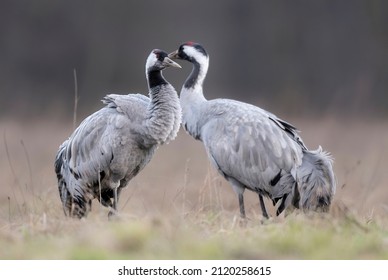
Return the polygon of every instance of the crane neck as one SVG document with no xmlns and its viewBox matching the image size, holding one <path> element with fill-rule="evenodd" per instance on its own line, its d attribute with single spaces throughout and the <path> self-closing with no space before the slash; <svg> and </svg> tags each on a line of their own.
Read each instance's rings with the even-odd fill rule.
<svg viewBox="0 0 388 280">
<path fill-rule="evenodd" d="M 189 90 L 196 91 L 200 90 L 201 91 L 202 91 L 202 87 L 207 73 L 209 64 L 209 60 L 208 58 L 204 58 L 199 61 L 195 60 L 192 61 L 193 67 L 192 71 L 186 80 L 183 86 L 185 88 Z"/>
<path fill-rule="evenodd" d="M 157 70 L 151 69 L 147 71 L 147 80 L 149 88 L 150 89 L 154 88 L 154 87 L 163 85 L 167 85 L 168 83 L 163 76 L 161 70 Z"/>
<path fill-rule="evenodd" d="M 159 70 L 159 73 L 155 72 L 149 73 L 148 78 L 150 101 L 147 108 L 146 116 L 146 120 L 144 124 L 144 128 L 146 132 L 144 135 L 154 144 L 162 144 L 175 138 L 179 129 L 179 125 L 181 120 L 181 107 L 177 93 L 171 84 L 166 81 L 161 74 Z"/>
</svg>

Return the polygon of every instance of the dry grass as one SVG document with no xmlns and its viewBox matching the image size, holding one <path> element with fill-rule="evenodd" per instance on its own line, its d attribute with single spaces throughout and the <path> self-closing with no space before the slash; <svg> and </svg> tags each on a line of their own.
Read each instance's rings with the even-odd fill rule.
<svg viewBox="0 0 388 280">
<path fill-rule="evenodd" d="M 385 169 L 388 163 L 388 122 L 356 122 L 325 119 L 317 122 L 291 121 L 301 129 L 304 141 L 311 148 L 321 145 L 334 155 L 338 189 L 331 212 L 327 215 L 304 215 L 295 213 L 287 217 L 275 218 L 262 222 L 257 196 L 246 192 L 246 209 L 250 220 L 244 226 L 238 218 L 238 202 L 231 188 L 209 165 L 201 143 L 193 140 L 182 131 L 174 142 L 160 148 L 152 161 L 129 185 L 123 192 L 120 204 L 120 220 L 112 222 L 106 221 L 107 210 L 94 201 L 93 212 L 86 220 L 78 221 L 65 218 L 62 212 L 53 167 L 53 160 L 58 147 L 72 131 L 72 123 L 61 125 L 49 121 L 22 123 L 9 121 L 0 123 L 2 138 L 0 146 L 0 247 L 8 249 L 0 251 L 0 259 L 118 259 L 122 258 L 147 259 L 229 259 L 237 258 L 272 259 L 337 259 L 375 259 L 388 258 L 388 222 L 386 218 L 388 211 L 388 173 Z"/>
</svg>

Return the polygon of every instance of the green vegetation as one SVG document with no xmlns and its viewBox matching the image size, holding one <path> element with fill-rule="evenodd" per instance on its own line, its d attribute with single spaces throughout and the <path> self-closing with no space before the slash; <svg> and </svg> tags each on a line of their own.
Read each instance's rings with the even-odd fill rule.
<svg viewBox="0 0 388 280">
<path fill-rule="evenodd" d="M 81 221 L 52 216 L 29 216 L 27 220 L 3 225 L 0 232 L 0 259 L 388 259 L 388 231 L 383 221 L 359 222 L 347 214 L 337 218 L 332 215 L 316 215 L 292 214 L 283 219 L 260 222 L 260 218 L 256 217 L 245 223 L 228 212 L 218 213 L 216 219 L 207 213 L 190 213 L 184 217 L 150 217 L 142 219 L 121 218 L 115 221 L 107 221 L 105 213 L 100 213 Z"/>
<path fill-rule="evenodd" d="M 82 221 L 65 218 L 61 207 L 53 165 L 54 156 L 60 143 L 67 137 L 73 126 L 62 127 L 52 122 L 40 122 L 23 126 L 5 122 L 7 146 L 0 144 L 0 259 L 388 259 L 387 174 L 388 152 L 385 148 L 388 138 L 387 123 L 348 123 L 346 133 L 343 132 L 343 124 L 328 120 L 320 123 L 319 130 L 315 130 L 316 122 L 298 122 L 303 130 L 311 133 L 303 136 L 312 147 L 321 144 L 335 156 L 334 166 L 338 182 L 337 192 L 330 212 L 326 215 L 313 215 L 294 212 L 288 216 L 263 221 L 257 196 L 247 190 L 245 194 L 248 221 L 244 224 L 238 216 L 238 203 L 232 188 L 210 168 L 203 146 L 182 131 L 174 142 L 159 149 L 150 164 L 124 190 L 119 204 L 120 218 L 113 221 L 107 220 L 107 210 L 94 201 L 91 214 Z M 269 212 L 273 217 L 274 207 L 266 200 Z M 331 135 L 341 135 L 340 141 Z M 50 138 L 41 137 L 46 135 L 50 130 Z M 360 138 L 360 130 L 364 136 Z"/>
</svg>

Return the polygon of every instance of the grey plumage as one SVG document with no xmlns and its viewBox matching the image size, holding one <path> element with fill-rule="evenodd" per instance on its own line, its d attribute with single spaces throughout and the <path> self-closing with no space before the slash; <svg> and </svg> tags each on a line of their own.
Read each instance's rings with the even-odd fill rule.
<svg viewBox="0 0 388 280">
<path fill-rule="evenodd" d="M 286 208 L 293 206 L 307 210 L 327 210 L 330 204 L 336 188 L 332 166 L 332 158 L 320 148 L 315 151 L 309 151 L 298 134 L 297 129 L 292 125 L 280 119 L 271 113 L 253 105 L 233 100 L 225 99 L 206 100 L 203 94 L 203 84 L 208 68 L 209 58 L 205 49 L 197 43 L 188 42 L 181 45 L 178 50 L 170 54 L 171 58 L 182 59 L 193 63 L 193 70 L 182 87 L 180 98 L 183 114 L 182 124 L 188 133 L 196 139 L 202 141 L 212 164 L 225 179 L 230 182 L 238 196 L 241 216 L 245 217 L 243 194 L 246 188 L 259 194 L 261 208 L 264 216 L 268 217 L 262 196 L 268 197 L 274 205 L 280 201 L 277 211 L 278 215 Z"/>
<path fill-rule="evenodd" d="M 117 205 L 120 193 L 123 187 L 146 166 L 159 146 L 172 140 L 177 136 L 181 120 L 181 108 L 177 94 L 173 86 L 166 81 L 160 72 L 168 66 L 181 67 L 166 56 L 168 54 L 160 50 L 153 50 L 148 57 L 146 65 L 146 73 L 149 89 L 149 97 L 139 94 L 131 94 L 125 95 L 109 94 L 102 100 L 106 106 L 86 118 L 73 133 L 60 147 L 55 160 L 55 171 L 57 175 L 59 192 L 65 214 L 81 218 L 89 213 L 92 199 L 96 198 L 105 206 L 110 207 L 110 215 L 117 211 Z"/>
</svg>

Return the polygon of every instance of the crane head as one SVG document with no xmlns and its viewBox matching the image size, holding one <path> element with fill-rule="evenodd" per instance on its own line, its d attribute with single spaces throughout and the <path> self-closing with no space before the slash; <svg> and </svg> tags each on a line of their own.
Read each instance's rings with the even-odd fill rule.
<svg viewBox="0 0 388 280">
<path fill-rule="evenodd" d="M 159 71 L 169 67 L 181 68 L 181 66 L 168 57 L 168 54 L 164 51 L 159 49 L 155 49 L 153 50 L 152 50 L 147 59 L 146 64 L 146 70 L 147 72 L 152 71 Z"/>
<path fill-rule="evenodd" d="M 169 54 L 168 56 L 173 59 L 179 59 L 188 61 L 193 63 L 196 62 L 201 64 L 206 60 L 208 60 L 208 55 L 206 51 L 203 47 L 203 46 L 198 43 L 193 42 L 189 41 L 180 45 L 180 47 L 175 51 Z"/>
</svg>

